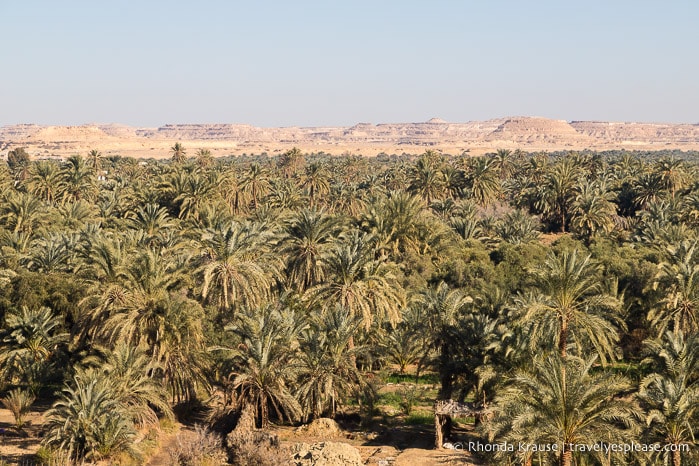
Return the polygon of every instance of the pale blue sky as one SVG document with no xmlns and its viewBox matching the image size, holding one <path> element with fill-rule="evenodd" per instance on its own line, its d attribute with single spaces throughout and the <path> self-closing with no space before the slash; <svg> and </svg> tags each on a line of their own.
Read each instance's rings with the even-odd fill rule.
<svg viewBox="0 0 699 466">
<path fill-rule="evenodd" d="M 699 1 L 608 0 L 352 1 L 272 1 L 0 0 L 0 125 L 30 122 L 44 124 L 121 123 L 144 126 L 178 123 L 227 122 L 270 126 L 349 125 L 359 122 L 409 122 L 438 117 L 451 121 L 471 121 L 519 114 L 571 120 L 699 122 Z"/>
</svg>

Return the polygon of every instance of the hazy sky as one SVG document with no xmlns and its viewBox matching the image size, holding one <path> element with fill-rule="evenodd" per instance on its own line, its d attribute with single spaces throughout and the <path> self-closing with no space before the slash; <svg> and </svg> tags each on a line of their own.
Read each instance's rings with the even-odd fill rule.
<svg viewBox="0 0 699 466">
<path fill-rule="evenodd" d="M 437 117 L 457 122 L 526 114 L 568 120 L 699 122 L 699 1 L 590 0 L 336 1 L 306 1 L 0 0 L 0 125 L 22 123 L 71 124 L 116 122 L 142 126 L 182 123 L 227 122 L 268 126 L 349 125 L 359 122 L 412 122 Z"/>
</svg>

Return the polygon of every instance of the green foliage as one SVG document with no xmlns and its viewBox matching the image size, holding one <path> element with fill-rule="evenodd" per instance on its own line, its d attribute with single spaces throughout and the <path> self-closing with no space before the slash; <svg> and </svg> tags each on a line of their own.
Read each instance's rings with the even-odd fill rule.
<svg viewBox="0 0 699 466">
<path fill-rule="evenodd" d="M 12 412 L 15 422 L 15 426 L 19 431 L 25 426 L 25 416 L 29 411 L 29 409 L 34 402 L 36 397 L 25 391 L 18 389 L 14 389 L 8 393 L 5 397 L 0 400 L 5 408 Z"/>
<path fill-rule="evenodd" d="M 672 431 L 690 439 L 696 422 L 696 368 L 688 363 L 698 329 L 699 170 L 691 154 L 667 151 L 655 154 L 633 152 L 530 154 L 502 149 L 483 157 L 451 156 L 430 151 L 421 155 L 331 156 L 291 150 L 276 158 L 267 154 L 217 158 L 202 148 L 190 162 L 181 143 L 172 146 L 172 162 L 101 155 L 97 149 L 59 161 L 33 161 L 17 148 L 0 172 L 0 387 L 35 393 L 43 403 L 52 384 L 67 384 L 51 411 L 45 451 L 58 458 L 64 450 L 75 460 L 96 461 L 132 454 L 135 431 L 171 414 L 178 403 L 183 412 L 220 405 L 218 422 L 230 423 L 239 409 L 252 408 L 258 425 L 332 416 L 359 406 L 366 421 L 384 396 L 376 373 L 395 373 L 387 381 L 439 384 L 439 397 L 473 401 L 476 423 L 488 424 L 488 409 L 537 420 L 538 425 L 505 423 L 497 435 L 546 437 L 551 420 L 571 413 L 552 399 L 566 377 L 595 394 L 607 393 L 594 428 L 580 436 L 591 439 L 604 429 L 617 434 L 627 418 L 612 419 L 614 402 L 635 399 L 647 420 L 645 430 L 624 429 L 629 440 L 663 439 Z M 422 391 L 401 392 L 390 402 L 408 414 Z M 641 386 L 614 385 L 612 374 L 632 374 Z M 615 459 L 620 463 L 679 460 L 673 457 Z M 548 408 L 545 420 L 527 410 L 534 405 Z M 645 349 L 656 354 L 652 364 L 639 364 Z M 579 361 L 598 354 L 599 366 Z M 251 443 L 250 458 L 265 456 Z M 688 465 L 694 458 L 686 455 L 678 459 Z M 523 382 L 536 380 L 537 391 Z"/>
</svg>

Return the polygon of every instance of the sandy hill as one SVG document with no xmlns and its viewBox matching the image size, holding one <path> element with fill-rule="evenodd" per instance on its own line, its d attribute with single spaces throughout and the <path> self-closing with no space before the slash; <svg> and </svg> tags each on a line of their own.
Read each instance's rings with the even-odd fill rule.
<svg viewBox="0 0 699 466">
<path fill-rule="evenodd" d="M 33 155 L 68 155 L 97 149 L 108 155 L 116 154 L 141 157 L 169 157 L 169 147 L 180 141 L 192 154 L 199 148 L 207 148 L 215 155 L 262 153 L 276 154 L 295 146 L 306 152 L 324 152 L 332 154 L 351 153 L 374 155 L 381 153 L 420 153 L 429 148 L 455 154 L 466 151 L 477 154 L 504 148 L 537 151 L 596 149 L 643 149 L 652 150 L 672 148 L 687 150 L 699 150 L 699 125 L 680 124 L 596 122 L 554 120 L 545 118 L 520 116 L 462 123 L 451 123 L 435 117 L 426 122 L 408 123 L 359 123 L 350 127 L 294 127 L 264 128 L 243 124 L 170 124 L 155 128 L 141 128 L 115 124 L 92 124 L 77 126 L 44 126 L 25 124 L 0 127 L 0 154 L 16 147 L 25 147 Z"/>
</svg>

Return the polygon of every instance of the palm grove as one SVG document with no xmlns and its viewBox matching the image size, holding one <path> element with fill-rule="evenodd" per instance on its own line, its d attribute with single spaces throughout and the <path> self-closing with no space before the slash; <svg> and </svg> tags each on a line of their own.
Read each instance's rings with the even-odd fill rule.
<svg viewBox="0 0 699 466">
<path fill-rule="evenodd" d="M 482 157 L 446 156 L 430 151 L 420 156 L 334 157 L 291 150 L 281 155 L 215 159 L 204 149 L 191 158 L 179 142 L 166 162 L 103 156 L 96 150 L 61 161 L 31 160 L 22 149 L 13 150 L 0 168 L 0 394 L 19 419 L 34 399 L 50 399 L 44 446 L 77 460 L 95 460 L 125 453 L 138 457 L 138 435 L 183 406 L 205 406 L 219 421 L 246 407 L 253 411 L 258 427 L 334 416 L 372 390 L 371 372 L 384 368 L 438 374 L 441 399 L 473 400 L 490 411 L 476 431 L 483 442 L 559 445 L 556 452 L 519 451 L 492 453 L 485 460 L 493 464 L 697 464 L 694 429 L 699 423 L 699 170 L 681 154 L 604 153 L 533 154 L 504 150 Z M 573 451 L 560 446 L 599 442 L 671 445 L 659 451 Z"/>
</svg>

